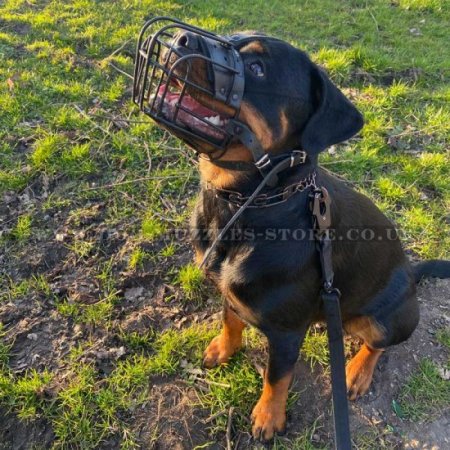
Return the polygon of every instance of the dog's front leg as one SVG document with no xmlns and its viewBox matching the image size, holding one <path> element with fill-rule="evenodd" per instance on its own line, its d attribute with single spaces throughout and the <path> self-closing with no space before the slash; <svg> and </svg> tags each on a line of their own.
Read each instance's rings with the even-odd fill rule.
<svg viewBox="0 0 450 450">
<path fill-rule="evenodd" d="M 223 312 L 223 325 L 221 333 L 213 339 L 205 351 L 204 356 L 203 365 L 208 368 L 211 368 L 224 363 L 228 362 L 229 358 L 238 350 L 239 350 L 242 344 L 242 333 L 246 325 L 228 305 L 227 301 L 225 300 Z"/>
<path fill-rule="evenodd" d="M 253 410 L 252 414 L 253 434 L 254 438 L 265 441 L 271 439 L 276 432 L 284 432 L 286 424 L 286 404 L 289 386 L 293 377 L 294 367 L 299 354 L 299 350 L 305 334 L 306 326 L 304 331 L 288 332 L 271 331 L 265 333 L 268 339 L 269 347 L 269 359 L 267 368 L 264 375 L 262 395 Z"/>
</svg>

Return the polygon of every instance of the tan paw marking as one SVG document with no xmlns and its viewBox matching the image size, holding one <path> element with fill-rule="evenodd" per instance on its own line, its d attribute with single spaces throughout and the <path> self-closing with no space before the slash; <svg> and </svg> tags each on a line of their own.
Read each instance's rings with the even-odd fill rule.
<svg viewBox="0 0 450 450">
<path fill-rule="evenodd" d="M 227 363 L 230 358 L 239 348 L 241 344 L 232 343 L 231 340 L 225 338 L 223 334 L 221 334 L 213 339 L 206 349 L 204 353 L 203 365 L 207 368 L 211 368 L 217 366 L 221 364 Z"/>
<path fill-rule="evenodd" d="M 382 350 L 375 350 L 368 347 L 368 346 L 364 344 L 359 351 L 347 365 L 346 370 L 346 379 L 348 395 L 350 400 L 354 400 L 360 396 L 364 395 L 368 391 L 373 377 L 373 373 L 377 362 L 382 353 Z"/>
<path fill-rule="evenodd" d="M 275 433 L 281 433 L 285 431 L 286 424 L 285 401 L 279 402 L 274 400 L 266 401 L 262 398 L 261 398 L 254 408 L 251 417 L 253 426 L 252 429 L 252 433 L 254 438 L 261 441 L 267 441 L 273 438 Z"/>
</svg>

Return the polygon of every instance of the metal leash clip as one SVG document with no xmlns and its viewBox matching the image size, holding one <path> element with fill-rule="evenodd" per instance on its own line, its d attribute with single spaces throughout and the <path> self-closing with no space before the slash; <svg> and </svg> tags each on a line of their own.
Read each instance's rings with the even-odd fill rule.
<svg viewBox="0 0 450 450">
<path fill-rule="evenodd" d="M 311 193 L 312 199 L 311 205 L 310 207 L 312 212 L 314 224 L 314 229 L 315 227 L 318 231 L 320 235 L 330 228 L 331 224 L 331 200 L 328 191 L 324 186 L 317 188 Z"/>
</svg>

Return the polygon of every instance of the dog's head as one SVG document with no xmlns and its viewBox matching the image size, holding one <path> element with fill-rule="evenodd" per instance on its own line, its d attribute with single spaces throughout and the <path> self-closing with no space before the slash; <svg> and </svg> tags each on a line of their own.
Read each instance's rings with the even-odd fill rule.
<svg viewBox="0 0 450 450">
<path fill-rule="evenodd" d="M 242 121 L 246 122 L 259 139 L 266 151 L 271 152 L 301 148 L 312 154 L 317 154 L 332 145 L 350 138 L 362 128 L 363 123 L 362 116 L 353 105 L 329 79 L 326 74 L 313 63 L 305 53 L 285 42 L 277 39 L 261 39 L 257 37 L 246 42 L 239 50 L 244 61 L 246 86 L 242 103 L 240 117 Z"/>
<path fill-rule="evenodd" d="M 217 70 L 211 62 L 211 51 L 204 43 L 204 37 L 188 31 L 181 31 L 172 37 L 168 49 L 159 53 L 159 63 L 175 75 L 158 87 L 156 105 L 163 114 L 186 129 L 193 131 L 194 137 L 189 139 L 191 145 L 196 146 L 195 134 L 219 140 L 226 137 L 229 132 L 228 121 L 233 118 L 247 125 L 256 137 L 265 151 L 271 153 L 301 148 L 313 156 L 331 145 L 348 139 L 360 130 L 363 124 L 362 116 L 352 104 L 318 67 L 301 51 L 281 40 L 250 32 L 241 34 L 234 41 L 234 51 L 238 52 L 245 85 L 238 108 L 217 98 Z M 228 149 L 243 146 L 236 138 L 227 141 Z M 208 147 L 203 140 L 198 140 L 198 147 L 204 149 Z M 226 61 L 227 55 L 221 55 Z M 188 58 L 194 54 L 198 57 Z"/>
</svg>

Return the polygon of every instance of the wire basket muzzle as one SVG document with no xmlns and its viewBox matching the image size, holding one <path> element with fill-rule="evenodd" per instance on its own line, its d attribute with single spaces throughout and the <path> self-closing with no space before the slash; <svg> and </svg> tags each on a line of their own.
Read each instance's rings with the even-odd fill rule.
<svg viewBox="0 0 450 450">
<path fill-rule="evenodd" d="M 142 111 L 170 131 L 190 144 L 195 143 L 197 151 L 201 151 L 201 143 L 207 143 L 217 149 L 225 149 L 233 137 L 226 127 L 228 120 L 236 118 L 239 112 L 245 87 L 244 66 L 241 56 L 230 41 L 225 38 L 173 19 L 163 18 L 155 18 L 144 26 L 139 37 L 136 53 L 133 89 L 133 100 Z M 177 37 L 181 32 L 188 35 L 195 44 L 188 48 L 177 45 Z M 199 68 L 204 72 L 202 77 L 198 78 Z"/>
</svg>

